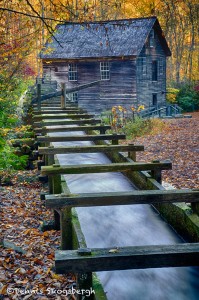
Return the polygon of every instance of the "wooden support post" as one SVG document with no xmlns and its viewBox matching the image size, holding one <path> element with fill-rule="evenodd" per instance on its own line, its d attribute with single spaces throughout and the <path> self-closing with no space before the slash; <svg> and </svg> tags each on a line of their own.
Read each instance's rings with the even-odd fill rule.
<svg viewBox="0 0 199 300">
<path fill-rule="evenodd" d="M 61 83 L 61 88 L 62 92 L 61 99 L 61 109 L 65 109 L 66 107 L 66 83 Z"/>
<path fill-rule="evenodd" d="M 69 207 L 61 209 L 60 214 L 60 220 L 61 238 L 61 250 L 71 250 L 73 249 L 72 236 L 72 220 L 71 209 L 70 207 L 68 208 Z"/>
<path fill-rule="evenodd" d="M 37 84 L 37 108 L 40 112 L 41 108 L 41 84 Z"/>
<path fill-rule="evenodd" d="M 117 139 L 113 139 L 112 141 L 112 145 L 118 145 L 118 140 Z M 113 136 L 116 137 L 117 137 L 117 133 L 114 133 Z"/>
<path fill-rule="evenodd" d="M 77 280 L 77 289 L 82 291 L 85 290 L 91 290 L 92 288 L 93 283 L 92 282 L 92 272 L 88 272 L 84 273 L 78 273 L 76 274 Z M 78 255 L 80 256 L 91 255 L 91 250 L 87 248 L 81 248 L 79 249 L 78 250 Z M 85 295 L 79 294 L 77 299 L 79 300 L 83 300 L 85 299 Z M 92 292 L 89 297 L 87 295 L 86 299 L 93 300 L 94 298 L 94 296 Z"/>
<path fill-rule="evenodd" d="M 151 173 L 152 178 L 154 178 L 157 182 L 161 184 L 162 182 L 162 177 L 161 170 L 159 169 L 155 169 L 157 170 L 152 170 Z M 152 163 L 160 163 L 160 161 L 159 160 L 156 160 L 152 161 Z"/>
<path fill-rule="evenodd" d="M 191 207 L 194 213 L 198 214 L 199 216 L 199 199 L 198 197 L 198 202 L 192 203 L 191 202 Z M 193 191 L 199 192 L 199 189 L 193 189 Z"/>
<path fill-rule="evenodd" d="M 129 151 L 128 153 L 128 157 L 134 161 L 136 161 L 136 152 L 134 151 Z M 130 143 L 129 146 L 134 146 L 134 144 L 132 143 Z"/>
<path fill-rule="evenodd" d="M 53 194 L 60 194 L 61 192 L 61 175 L 59 174 L 54 174 L 52 178 L 52 182 Z M 54 222 L 55 230 L 60 230 L 60 215 L 55 209 L 54 214 Z M 58 166 L 57 164 L 56 166 Z"/>
</svg>

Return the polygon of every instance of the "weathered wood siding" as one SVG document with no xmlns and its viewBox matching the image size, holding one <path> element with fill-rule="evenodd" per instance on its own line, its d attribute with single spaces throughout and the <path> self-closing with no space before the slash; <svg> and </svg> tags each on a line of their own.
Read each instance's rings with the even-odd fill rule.
<svg viewBox="0 0 199 300">
<path fill-rule="evenodd" d="M 98 112 L 112 108 L 112 106 L 116 105 L 120 105 L 124 106 L 128 108 L 136 103 L 136 61 L 132 59 L 133 60 L 127 60 L 109 61 L 110 65 L 110 80 L 102 80 L 99 84 L 78 92 L 78 102 L 80 107 L 84 107 L 89 111 L 93 111 Z M 66 82 L 68 88 L 83 84 L 97 80 L 100 80 L 100 61 L 81 61 L 77 62 L 77 81 L 68 81 L 68 61 L 57 62 L 53 61 L 47 64 L 44 63 L 43 66 L 44 76 L 48 76 L 53 80 L 57 80 L 59 84 L 62 82 Z"/>
<path fill-rule="evenodd" d="M 150 47 L 149 40 L 147 40 L 137 60 L 136 78 L 137 84 L 137 96 L 139 104 L 143 104 L 147 107 L 153 107 L 153 94 L 157 96 L 157 105 L 160 106 L 165 103 L 165 96 L 164 92 L 166 91 L 166 58 L 165 54 L 156 34 L 155 32 L 154 41 L 154 47 Z M 152 81 L 152 61 L 157 61 L 157 81 Z"/>
</svg>

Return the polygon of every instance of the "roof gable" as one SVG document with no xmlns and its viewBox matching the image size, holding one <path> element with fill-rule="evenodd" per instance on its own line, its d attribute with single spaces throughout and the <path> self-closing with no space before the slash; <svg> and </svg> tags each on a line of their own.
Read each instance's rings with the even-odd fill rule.
<svg viewBox="0 0 199 300">
<path fill-rule="evenodd" d="M 155 24 L 161 34 L 161 29 L 155 16 L 150 18 L 146 18 L 122 20 L 115 20 L 103 22 L 77 23 L 66 24 L 58 25 L 56 32 L 51 42 L 46 42 L 45 48 L 51 51 L 44 52 L 46 51 L 41 52 L 40 57 L 44 59 L 75 59 L 86 58 L 109 57 L 114 57 L 137 56 L 141 51 L 149 34 L 149 33 Z M 164 47 L 168 48 L 166 41 L 163 36 L 162 38 L 165 42 Z"/>
</svg>

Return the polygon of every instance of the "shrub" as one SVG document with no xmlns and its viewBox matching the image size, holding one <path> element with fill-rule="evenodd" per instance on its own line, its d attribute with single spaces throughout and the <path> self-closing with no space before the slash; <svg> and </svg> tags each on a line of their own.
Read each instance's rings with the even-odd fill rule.
<svg viewBox="0 0 199 300">
<path fill-rule="evenodd" d="M 194 87 L 192 84 L 184 84 L 180 89 L 180 90 L 176 98 L 178 105 L 185 111 L 193 111 L 199 109 L 199 92 Z"/>
<path fill-rule="evenodd" d="M 167 88 L 166 100 L 170 103 L 173 104 L 177 103 L 177 100 L 176 99 L 179 92 L 179 89 L 171 88 Z"/>
<path fill-rule="evenodd" d="M 144 135 L 151 135 L 156 134 L 164 130 L 166 130 L 168 125 L 163 120 L 156 118 L 158 119 L 144 119 L 137 117 L 136 116 L 134 122 L 130 121 L 128 121 L 126 125 L 123 127 L 123 131 L 126 135 L 128 140 L 129 139 L 133 139 Z"/>
<path fill-rule="evenodd" d="M 28 156 L 26 155 L 20 156 L 20 157 L 15 154 L 14 153 L 15 149 L 7 144 L 6 144 L 0 153 L 0 169 L 5 170 L 20 170 L 25 168 L 27 164 L 28 158 Z"/>
</svg>

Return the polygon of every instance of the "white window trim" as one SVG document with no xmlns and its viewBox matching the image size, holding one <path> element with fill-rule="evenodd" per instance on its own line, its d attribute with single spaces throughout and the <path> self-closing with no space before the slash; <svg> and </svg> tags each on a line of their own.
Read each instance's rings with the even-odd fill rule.
<svg viewBox="0 0 199 300">
<path fill-rule="evenodd" d="M 77 64 L 71 63 L 69 64 L 68 65 L 68 81 L 77 81 Z M 75 79 L 71 79 L 71 76 L 72 78 L 74 74 Z M 69 69 L 72 67 L 72 70 Z"/>
<path fill-rule="evenodd" d="M 102 81 L 106 81 L 110 80 L 110 63 L 108 62 L 100 62 L 100 77 Z"/>
</svg>

